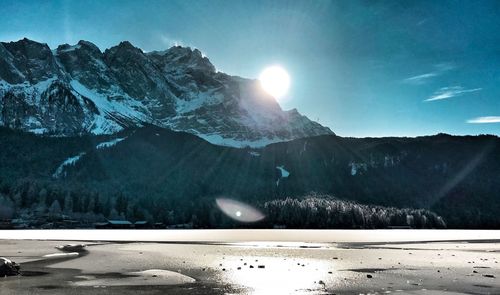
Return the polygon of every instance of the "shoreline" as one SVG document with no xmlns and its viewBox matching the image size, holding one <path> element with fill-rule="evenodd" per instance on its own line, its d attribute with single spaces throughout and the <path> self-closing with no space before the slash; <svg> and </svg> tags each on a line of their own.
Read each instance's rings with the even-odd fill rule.
<svg viewBox="0 0 500 295">
<path fill-rule="evenodd" d="M 110 230 L 95 229 L 89 230 L 84 229 L 70 230 L 63 229 L 55 230 L 0 230 L 0 240 L 48 240 L 71 241 L 98 241 L 121 242 L 148 242 L 197 243 L 229 243 L 252 242 L 287 242 L 310 243 L 366 243 L 421 242 L 470 241 L 500 241 L 500 230 L 454 230 L 446 229 L 434 230 L 418 229 L 409 230 L 391 229 L 383 230 L 379 229 L 369 230 L 297 230 L 287 229 L 283 230 L 263 229 L 254 230 L 250 229 L 234 230 L 223 229 L 209 230 L 123 230 L 118 229 Z"/>
</svg>

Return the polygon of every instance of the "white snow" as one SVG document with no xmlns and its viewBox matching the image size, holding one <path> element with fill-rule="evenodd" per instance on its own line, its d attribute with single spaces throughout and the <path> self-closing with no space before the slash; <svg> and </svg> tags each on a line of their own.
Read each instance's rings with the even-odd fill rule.
<svg viewBox="0 0 500 295">
<path fill-rule="evenodd" d="M 96 149 L 100 149 L 107 148 L 111 147 L 122 141 L 126 139 L 128 137 L 123 137 L 125 138 L 118 138 L 105 142 L 99 143 L 96 147 Z"/>
<path fill-rule="evenodd" d="M 277 188 L 279 186 L 280 180 L 281 178 L 285 178 L 289 177 L 290 173 L 290 172 L 285 169 L 283 165 L 281 166 L 277 166 L 276 169 L 278 169 L 281 173 L 281 177 L 277 179 L 276 184 Z"/>
<path fill-rule="evenodd" d="M 58 178 L 62 176 L 64 172 L 64 168 L 67 166 L 71 166 L 75 164 L 82 156 L 86 154 L 87 153 L 83 152 L 78 155 L 71 157 L 67 159 L 57 168 L 55 172 L 52 176 L 54 178 Z"/>
<path fill-rule="evenodd" d="M 48 131 L 46 127 L 45 129 L 40 122 L 36 117 L 30 116 L 25 122 L 25 123 L 29 128 L 29 132 L 31 132 L 37 134 L 43 134 Z"/>
<path fill-rule="evenodd" d="M 218 145 L 234 147 L 243 148 L 243 147 L 260 148 L 272 143 L 283 141 L 279 139 L 270 139 L 266 137 L 258 140 L 253 141 L 249 140 L 243 140 L 232 138 L 225 138 L 218 134 L 208 134 L 194 133 L 198 136 L 213 144 Z"/>
<path fill-rule="evenodd" d="M 101 115 L 95 117 L 94 121 L 91 128 L 91 132 L 95 134 L 110 134 L 119 131 L 124 128 L 115 122 L 122 117 L 137 121 L 150 121 L 144 113 L 138 110 L 144 110 L 144 106 L 137 100 L 131 98 L 121 93 L 111 93 L 110 96 L 125 96 L 126 99 L 119 101 L 110 101 L 105 95 L 101 94 L 96 91 L 88 89 L 77 80 L 72 80 L 70 84 L 74 91 L 73 93 L 78 97 L 83 96 L 93 101 L 96 106 L 100 111 Z"/>
<path fill-rule="evenodd" d="M 35 84 L 31 84 L 27 82 L 25 82 L 18 84 L 12 84 L 0 82 L 0 86 L 3 92 L 11 91 L 17 94 L 23 93 L 26 98 L 26 102 L 31 105 L 36 105 L 40 103 L 40 96 L 58 77 L 52 77 L 46 80 L 42 81 Z"/>
<path fill-rule="evenodd" d="M 176 99 L 176 110 L 178 114 L 181 114 L 193 111 L 205 105 L 211 105 L 216 104 L 222 102 L 223 98 L 222 94 L 214 94 L 214 90 L 209 91 L 196 93 L 190 95 L 192 99 Z"/>
<path fill-rule="evenodd" d="M 351 164 L 351 175 L 354 176 L 357 174 L 357 166 L 353 164 Z"/>
<path fill-rule="evenodd" d="M 251 156 L 258 157 L 260 156 L 260 153 L 254 151 L 250 151 L 249 153 Z"/>
<path fill-rule="evenodd" d="M 281 178 L 285 178 L 289 177 L 290 173 L 289 171 L 285 170 L 284 166 L 277 166 L 276 169 L 280 170 L 281 174 Z"/>
<path fill-rule="evenodd" d="M 32 133 L 40 135 L 46 133 L 48 130 L 45 128 L 33 128 L 28 130 L 30 131 L 28 132 L 32 132 Z"/>
</svg>

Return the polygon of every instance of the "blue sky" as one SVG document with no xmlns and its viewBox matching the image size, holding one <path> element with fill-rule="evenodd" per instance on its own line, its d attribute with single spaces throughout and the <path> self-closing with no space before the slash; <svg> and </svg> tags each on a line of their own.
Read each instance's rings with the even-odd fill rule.
<svg viewBox="0 0 500 295">
<path fill-rule="evenodd" d="M 414 136 L 444 132 L 454 134 L 500 133 L 500 113 L 500 1 L 359 1 L 355 0 L 327 1 L 316 0 L 312 1 L 172 1 L 14 1 L 0 0 L 0 41 L 12 41 L 25 37 L 49 44 L 53 48 L 62 43 L 74 44 L 82 39 L 93 42 L 103 50 L 126 39 L 146 51 L 160 50 L 179 44 L 198 48 L 209 57 L 218 70 L 231 74 L 255 79 L 267 65 L 280 64 L 289 71 L 292 82 L 288 96 L 281 104 L 284 109 L 297 108 L 300 112 L 329 127 L 340 136 Z"/>
</svg>

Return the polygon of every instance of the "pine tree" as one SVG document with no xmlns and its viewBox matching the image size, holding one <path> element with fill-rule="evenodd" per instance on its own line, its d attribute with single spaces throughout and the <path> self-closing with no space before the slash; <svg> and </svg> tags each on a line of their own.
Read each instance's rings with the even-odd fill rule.
<svg viewBox="0 0 500 295">
<path fill-rule="evenodd" d="M 64 213 L 69 214 L 73 213 L 73 199 L 70 193 L 71 192 L 67 192 L 65 197 L 64 200 Z"/>
</svg>

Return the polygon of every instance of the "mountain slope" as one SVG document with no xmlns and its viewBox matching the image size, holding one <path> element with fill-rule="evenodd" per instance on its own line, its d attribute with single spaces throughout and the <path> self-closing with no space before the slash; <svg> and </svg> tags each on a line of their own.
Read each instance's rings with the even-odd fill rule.
<svg viewBox="0 0 500 295">
<path fill-rule="evenodd" d="M 41 188 L 47 188 L 51 200 L 64 198 L 68 193 L 76 197 L 82 194 L 98 195 L 104 205 L 109 200 L 117 200 L 121 195 L 159 219 L 171 210 L 189 219 L 195 207 L 217 197 L 239 199 L 255 204 L 287 197 L 300 197 L 314 192 L 331 195 L 341 199 L 357 201 L 362 204 L 430 209 L 443 216 L 449 227 L 499 228 L 500 220 L 497 213 L 500 208 L 500 138 L 493 136 L 470 136 L 462 137 L 443 135 L 413 138 L 370 138 L 362 139 L 322 136 L 274 144 L 258 149 L 239 149 L 214 145 L 188 133 L 174 132 L 153 126 L 147 126 L 137 129 L 126 129 L 114 135 L 58 138 L 39 136 L 2 129 L 0 133 L 1 188 L 13 197 L 17 194 L 32 196 L 31 206 L 39 201 Z"/>
<path fill-rule="evenodd" d="M 72 46 L 65 44 L 52 51 L 46 44 L 24 39 L 16 42 L 0 43 L 0 125 L 31 132 L 62 136 L 70 136 L 88 133 L 95 134 L 112 134 L 129 127 L 149 124 L 194 134 L 216 144 L 235 146 L 263 146 L 270 143 L 332 133 L 330 129 L 310 120 L 295 110 L 283 111 L 275 100 L 264 92 L 257 81 L 228 75 L 217 71 L 207 58 L 198 50 L 176 46 L 165 51 L 145 53 L 127 41 L 101 52 L 98 47 L 86 40 Z"/>
</svg>

